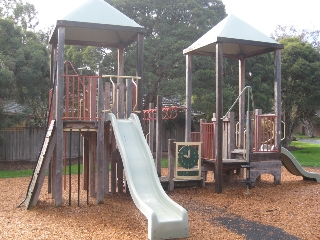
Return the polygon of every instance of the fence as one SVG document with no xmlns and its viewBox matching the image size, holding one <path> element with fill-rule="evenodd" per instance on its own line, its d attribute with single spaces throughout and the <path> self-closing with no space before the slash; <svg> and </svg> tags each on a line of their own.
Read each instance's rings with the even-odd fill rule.
<svg viewBox="0 0 320 240">
<path fill-rule="evenodd" d="M 7 131 L 0 131 L 0 135 L 4 138 L 4 144 L 0 148 L 0 161 L 37 161 L 38 156 L 44 139 L 46 128 L 20 128 L 15 130 L 12 129 Z M 78 146 L 79 132 L 73 132 L 71 146 L 71 151 L 72 157 L 78 157 Z M 67 131 L 66 136 L 66 141 L 67 157 L 69 157 L 69 134 Z M 82 137 L 80 145 L 82 149 Z"/>
<path fill-rule="evenodd" d="M 0 131 L 0 135 L 4 138 L 4 144 L 0 148 L 0 161 L 37 161 L 38 156 L 44 139 L 46 128 L 18 128 L 16 129 L 11 129 L 7 131 Z M 162 134 L 162 149 L 165 153 L 168 148 L 168 139 L 175 139 L 175 141 L 184 141 L 184 126 L 178 125 L 172 128 L 166 129 L 164 125 L 162 129 L 165 129 Z M 73 158 L 78 156 L 78 141 L 79 137 L 78 132 L 72 132 L 71 153 L 71 157 Z M 66 157 L 69 158 L 69 132 L 66 132 L 66 145 L 67 153 Z M 81 136 L 80 150 L 82 155 L 82 138 Z M 146 124 L 144 127 L 146 128 Z"/>
</svg>

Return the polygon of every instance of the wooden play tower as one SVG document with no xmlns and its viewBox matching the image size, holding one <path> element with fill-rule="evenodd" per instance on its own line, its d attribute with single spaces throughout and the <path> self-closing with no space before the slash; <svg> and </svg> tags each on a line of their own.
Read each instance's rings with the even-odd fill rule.
<svg viewBox="0 0 320 240">
<path fill-rule="evenodd" d="M 260 174 L 269 173 L 274 175 L 276 184 L 280 184 L 281 174 L 281 110 L 281 49 L 283 49 L 283 45 L 265 35 L 233 15 L 229 15 L 190 46 L 183 51 L 186 56 L 186 126 L 185 141 L 188 142 L 192 140 L 191 127 L 191 115 L 192 77 L 192 55 L 205 56 L 216 56 L 216 111 L 214 117 L 214 123 L 207 124 L 207 123 L 202 124 L 202 128 L 200 140 L 203 144 L 203 159 L 206 166 L 203 170 L 204 172 L 209 169 L 214 171 L 215 181 L 215 193 L 222 193 L 222 174 L 224 169 L 232 171 L 238 169 L 243 165 L 251 175 L 246 181 L 252 185 Z M 239 59 L 239 94 L 245 89 L 245 59 L 250 57 L 273 52 L 274 52 L 274 113 L 267 115 L 258 110 L 254 114 L 246 112 L 246 108 L 245 103 L 246 101 L 244 93 L 239 98 L 239 121 L 237 125 L 231 115 L 224 118 L 223 111 L 223 106 L 222 89 L 223 85 L 223 59 L 228 58 Z M 238 153 L 246 153 L 246 158 L 238 158 Z M 263 130 L 266 123 L 270 125 L 269 131 Z M 234 139 L 238 139 L 238 144 L 236 148 Z M 238 127 L 236 132 L 235 128 L 236 124 Z"/>
<path fill-rule="evenodd" d="M 115 154 L 112 159 L 117 159 L 115 148 L 115 143 L 111 143 L 110 123 L 105 123 L 105 112 L 112 112 L 119 118 L 128 117 L 132 111 L 138 113 L 142 111 L 143 40 L 145 29 L 122 13 L 117 10 L 103 0 L 93 0 L 86 3 L 57 22 L 50 39 L 51 49 L 51 65 L 50 116 L 48 130 L 34 174 L 31 181 L 25 201 L 28 208 L 36 205 L 47 169 L 49 169 L 49 180 L 48 189 L 55 201 L 56 206 L 62 206 L 63 174 L 64 144 L 65 132 L 78 132 L 83 138 L 83 160 L 84 188 L 90 191 L 90 196 L 96 196 L 98 203 L 103 203 L 105 193 L 109 193 L 109 165 L 111 165 L 112 171 L 115 175 L 111 175 L 111 192 L 115 192 L 117 187 L 122 192 L 123 176 L 121 161 L 108 162 L 109 155 Z M 69 45 L 102 47 L 118 49 L 118 75 L 101 75 L 99 71 L 96 76 L 80 76 L 64 56 L 64 48 L 65 44 Z M 124 76 L 124 48 L 136 42 L 136 76 Z M 117 178 L 121 183 L 116 186 Z"/>
</svg>

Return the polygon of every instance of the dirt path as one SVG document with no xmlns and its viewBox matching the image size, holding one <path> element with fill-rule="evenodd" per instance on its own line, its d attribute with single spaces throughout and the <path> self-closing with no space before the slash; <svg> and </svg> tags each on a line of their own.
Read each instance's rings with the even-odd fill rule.
<svg viewBox="0 0 320 240">
<path fill-rule="evenodd" d="M 315 182 L 302 181 L 302 177 L 291 175 L 283 168 L 281 186 L 273 186 L 273 178 L 269 175 L 263 175 L 262 180 L 251 190 L 249 195 L 245 194 L 245 186 L 238 178 L 232 183 L 223 182 L 223 194 L 214 194 L 214 183 L 208 182 L 205 188 L 196 187 L 175 189 L 169 196 L 188 210 L 190 233 L 190 239 L 309 239 L 320 240 L 320 184 Z M 105 204 L 97 205 L 94 198 L 89 198 L 89 205 L 86 204 L 86 193 L 81 191 L 81 204 L 77 207 L 77 189 L 73 186 L 72 206 L 67 206 L 68 201 L 67 190 L 63 196 L 65 207 L 54 208 L 54 203 L 47 191 L 46 181 L 42 190 L 37 207 L 25 211 L 24 205 L 17 209 L 18 204 L 24 199 L 30 178 L 18 178 L 16 179 L 0 179 L 0 239 L 147 239 L 147 220 L 136 208 L 130 196 L 124 194 L 106 195 Z M 311 169 L 306 170 L 320 173 L 320 169 Z M 72 180 L 75 187 L 77 180 L 75 176 Z"/>
</svg>

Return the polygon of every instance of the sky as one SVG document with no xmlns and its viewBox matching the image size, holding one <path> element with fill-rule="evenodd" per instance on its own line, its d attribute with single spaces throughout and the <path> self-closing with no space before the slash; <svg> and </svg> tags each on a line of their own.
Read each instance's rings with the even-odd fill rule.
<svg viewBox="0 0 320 240">
<path fill-rule="evenodd" d="M 265 34 L 269 36 L 273 33 L 277 25 L 285 26 L 292 25 L 298 30 L 304 29 L 313 30 L 320 30 L 320 24 L 319 9 L 320 3 L 316 0 L 305 0 L 301 1 L 295 0 L 222 0 L 226 7 L 227 14 L 233 14 Z M 53 4 L 49 4 L 49 1 L 41 0 L 23 0 L 32 4 L 33 4 L 38 12 L 38 16 L 40 23 L 39 28 L 42 29 L 51 25 L 55 25 L 56 21 L 62 18 L 79 6 L 88 0 L 55 0 Z"/>
</svg>

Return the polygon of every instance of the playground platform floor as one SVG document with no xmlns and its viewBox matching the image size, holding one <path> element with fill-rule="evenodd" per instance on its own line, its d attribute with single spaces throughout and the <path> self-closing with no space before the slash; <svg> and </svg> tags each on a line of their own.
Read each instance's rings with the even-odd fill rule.
<svg viewBox="0 0 320 240">
<path fill-rule="evenodd" d="M 283 168 L 282 175 L 282 184 L 278 186 L 273 186 L 273 177 L 269 175 L 263 175 L 261 181 L 247 194 L 245 185 L 238 178 L 233 182 L 224 181 L 223 194 L 214 194 L 214 184 L 210 178 L 212 174 L 208 174 L 208 181 L 205 188 L 197 187 L 179 188 L 167 194 L 173 199 L 188 210 L 190 233 L 189 239 L 296 239 L 320 240 L 320 224 L 319 220 L 320 210 L 319 200 L 320 194 L 320 184 L 315 182 L 303 181 L 301 177 L 293 176 Z M 81 192 L 80 206 L 77 205 L 77 187 L 72 188 L 72 205 L 68 207 L 68 189 L 63 196 L 65 206 L 56 208 L 49 194 L 47 194 L 46 181 L 41 193 L 37 207 L 27 211 L 23 205 L 17 209 L 17 205 L 24 199 L 30 178 L 17 178 L 15 179 L 0 179 L 0 239 L 147 239 L 147 221 L 134 205 L 130 195 L 122 194 L 106 195 L 104 204 L 97 205 L 94 198 L 89 198 L 89 205 L 86 204 L 85 193 Z M 320 173 L 320 168 L 306 168 L 306 170 Z M 72 176 L 73 186 L 77 186 L 77 178 Z M 164 175 L 167 169 L 162 169 Z"/>
</svg>

